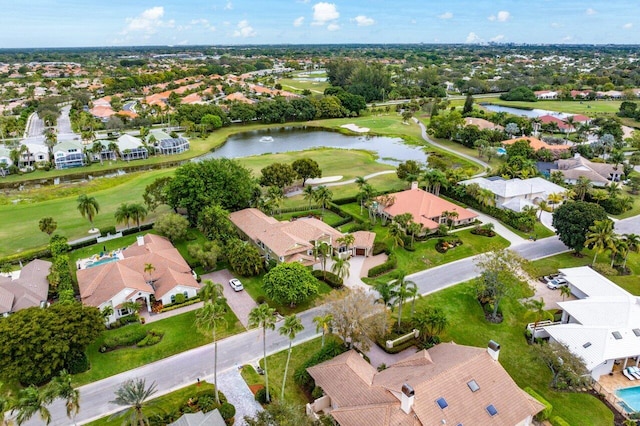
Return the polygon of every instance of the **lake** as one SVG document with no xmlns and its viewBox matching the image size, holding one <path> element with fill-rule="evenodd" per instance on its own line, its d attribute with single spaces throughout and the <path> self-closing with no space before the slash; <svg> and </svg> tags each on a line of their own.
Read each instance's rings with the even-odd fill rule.
<svg viewBox="0 0 640 426">
<path fill-rule="evenodd" d="M 495 112 L 504 112 L 515 115 L 524 116 L 529 118 L 533 118 L 542 116 L 547 115 L 551 115 L 562 119 L 574 114 L 569 114 L 561 113 L 554 111 L 545 110 L 541 109 L 535 109 L 529 110 L 499 105 L 489 104 L 480 104 L 485 108 L 490 111 Z"/>
<path fill-rule="evenodd" d="M 300 151 L 321 147 L 364 150 L 375 152 L 379 157 L 378 162 L 395 166 L 407 160 L 414 160 L 424 164 L 428 158 L 422 148 L 405 144 L 401 138 L 395 138 L 379 136 L 359 135 L 352 136 L 311 127 L 283 127 L 274 129 L 250 131 L 233 135 L 228 138 L 224 145 L 213 151 L 198 158 L 198 160 L 209 158 L 238 158 L 273 153 Z"/>
</svg>

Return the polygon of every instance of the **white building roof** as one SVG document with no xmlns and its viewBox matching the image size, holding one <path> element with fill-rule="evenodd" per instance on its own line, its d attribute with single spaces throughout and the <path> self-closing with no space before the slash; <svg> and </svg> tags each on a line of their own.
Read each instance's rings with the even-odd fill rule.
<svg viewBox="0 0 640 426">
<path fill-rule="evenodd" d="M 460 182 L 464 185 L 475 183 L 478 184 L 481 188 L 486 189 L 503 198 L 509 198 L 531 194 L 536 194 L 543 193 L 545 198 L 552 193 L 565 193 L 566 189 L 549 181 L 539 177 L 532 178 L 523 180 L 518 178 L 507 180 L 500 179 L 490 180 L 483 177 L 479 177 Z"/>
<path fill-rule="evenodd" d="M 585 294 L 590 298 L 597 297 L 624 296 L 626 297 L 631 295 L 626 291 L 588 266 L 560 269 L 559 272 L 563 274 L 568 282 Z"/>
<path fill-rule="evenodd" d="M 117 139 L 118 146 L 121 152 L 127 149 L 131 150 L 136 149 L 143 146 L 142 140 L 136 137 L 132 136 L 128 134 L 124 134 Z"/>
</svg>

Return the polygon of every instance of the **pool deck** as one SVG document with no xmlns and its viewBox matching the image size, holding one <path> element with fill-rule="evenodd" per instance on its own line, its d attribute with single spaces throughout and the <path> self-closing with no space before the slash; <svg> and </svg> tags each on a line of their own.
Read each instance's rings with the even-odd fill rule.
<svg viewBox="0 0 640 426">
<path fill-rule="evenodd" d="M 613 371 L 611 375 L 602 375 L 594 385 L 595 389 L 603 395 L 610 404 L 624 416 L 628 415 L 620 403 L 621 399 L 616 394 L 616 390 L 635 387 L 640 387 L 640 380 L 630 380 L 622 374 L 622 364 L 618 365 L 614 365 Z M 626 364 L 629 366 L 635 365 L 635 362 L 630 361 Z"/>
<path fill-rule="evenodd" d="M 77 269 L 85 269 L 90 266 L 94 263 L 105 259 L 109 259 L 115 257 L 119 260 L 125 259 L 120 248 L 116 250 L 112 250 L 101 256 L 97 254 L 92 256 L 88 258 L 81 259 L 76 262 Z"/>
</svg>

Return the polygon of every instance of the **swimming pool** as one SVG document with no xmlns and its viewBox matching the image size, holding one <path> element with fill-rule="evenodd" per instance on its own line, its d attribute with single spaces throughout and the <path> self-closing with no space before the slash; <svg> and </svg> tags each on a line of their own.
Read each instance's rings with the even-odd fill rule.
<svg viewBox="0 0 640 426">
<path fill-rule="evenodd" d="M 497 148 L 496 151 L 498 155 L 505 155 L 507 152 L 505 148 L 499 147 L 501 148 Z"/>
<path fill-rule="evenodd" d="M 96 261 L 93 261 L 89 263 L 87 263 L 86 267 L 89 268 L 112 262 L 119 260 L 119 258 L 117 257 L 106 257 L 108 258 L 103 258 Z"/>
<path fill-rule="evenodd" d="M 616 396 L 623 400 L 622 407 L 628 412 L 633 412 L 640 411 L 640 386 L 627 388 L 616 390 Z"/>
</svg>

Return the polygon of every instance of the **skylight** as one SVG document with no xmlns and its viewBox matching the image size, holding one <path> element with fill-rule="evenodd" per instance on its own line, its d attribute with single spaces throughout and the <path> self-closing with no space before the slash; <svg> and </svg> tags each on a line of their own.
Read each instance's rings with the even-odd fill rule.
<svg viewBox="0 0 640 426">
<path fill-rule="evenodd" d="M 590 342 L 586 342 L 586 343 L 582 345 L 585 349 L 591 346 L 593 344 Z"/>
<path fill-rule="evenodd" d="M 618 340 L 622 339 L 622 335 L 617 331 L 613 331 L 615 332 L 612 332 L 613 337 L 617 340 Z"/>
<path fill-rule="evenodd" d="M 635 328 L 632 330 L 634 334 L 638 337 L 640 337 L 640 329 L 636 328 Z"/>
<path fill-rule="evenodd" d="M 494 416 L 499 413 L 498 412 L 496 408 L 492 404 L 488 406 L 487 405 L 486 409 L 488 413 L 492 416 Z"/>
<path fill-rule="evenodd" d="M 442 410 L 443 409 L 447 407 L 448 407 L 448 403 L 446 401 L 442 396 L 441 398 L 437 399 L 436 402 Z"/>
<path fill-rule="evenodd" d="M 469 388 L 472 392 L 477 392 L 475 391 L 479 390 L 479 386 L 475 380 L 470 380 L 472 381 L 467 382 L 467 384 Z"/>
</svg>

